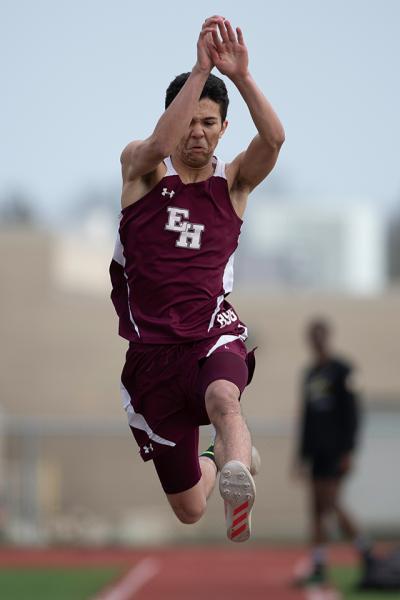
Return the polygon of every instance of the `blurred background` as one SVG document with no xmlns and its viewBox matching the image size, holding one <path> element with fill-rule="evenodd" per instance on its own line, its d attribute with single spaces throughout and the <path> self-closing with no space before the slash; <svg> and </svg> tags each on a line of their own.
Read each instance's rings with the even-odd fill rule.
<svg viewBox="0 0 400 600">
<path fill-rule="evenodd" d="M 357 365 L 357 381 L 364 403 L 362 435 L 355 471 L 346 490 L 346 500 L 369 532 L 380 537 L 400 535 L 400 483 L 396 461 L 400 453 L 400 151 L 400 85 L 398 75 L 400 4 L 395 0 L 327 0 L 234 3 L 203 0 L 202 4 L 90 0 L 66 2 L 2 0 L 0 24 L 0 60 L 3 86 L 0 98 L 0 533 L 3 541 L 15 544 L 136 544 L 224 538 L 222 508 L 215 493 L 207 517 L 191 528 L 178 524 L 169 511 L 151 465 L 141 463 L 119 399 L 119 378 L 127 344 L 117 336 L 117 321 L 109 297 L 108 267 L 118 224 L 120 184 L 119 153 L 130 140 L 149 136 L 162 111 L 165 91 L 172 77 L 194 66 L 197 35 L 205 17 L 218 12 L 242 28 L 249 50 L 251 71 L 283 121 L 287 138 L 274 173 L 255 191 L 249 204 L 236 263 L 236 287 L 231 300 L 250 329 L 250 345 L 257 345 L 258 370 L 242 403 L 264 463 L 259 479 L 254 534 L 260 540 L 305 540 L 307 526 L 305 489 L 290 477 L 298 411 L 300 374 L 308 359 L 304 338 L 305 324 L 316 315 L 326 316 L 335 326 L 335 347 Z M 234 86 L 227 81 L 230 96 L 229 127 L 218 153 L 227 162 L 247 145 L 255 131 L 246 108 Z M 209 442 L 206 430 L 201 443 Z"/>
</svg>

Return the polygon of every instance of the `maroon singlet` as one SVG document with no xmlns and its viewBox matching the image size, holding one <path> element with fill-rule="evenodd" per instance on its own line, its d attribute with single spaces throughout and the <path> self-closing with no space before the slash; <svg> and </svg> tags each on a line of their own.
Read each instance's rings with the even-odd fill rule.
<svg viewBox="0 0 400 600">
<path fill-rule="evenodd" d="M 167 172 L 161 181 L 141 199 L 122 210 L 118 236 L 110 270 L 112 289 L 111 297 L 119 318 L 119 334 L 130 341 L 147 344 L 166 344 L 196 341 L 227 334 L 246 338 L 247 330 L 225 298 L 232 291 L 234 253 L 237 248 L 242 222 L 233 209 L 225 174 L 225 164 L 214 158 L 215 172 L 208 180 L 184 185 L 168 157 L 165 161 Z"/>
</svg>

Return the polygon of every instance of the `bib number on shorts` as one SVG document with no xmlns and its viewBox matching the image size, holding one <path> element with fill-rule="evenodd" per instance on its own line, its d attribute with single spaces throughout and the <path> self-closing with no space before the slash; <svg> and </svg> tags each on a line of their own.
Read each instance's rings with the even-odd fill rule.
<svg viewBox="0 0 400 600">
<path fill-rule="evenodd" d="M 237 321 L 238 317 L 237 316 L 232 308 L 228 309 L 230 310 L 224 311 L 222 312 L 217 315 L 216 319 L 220 326 L 220 328 L 223 328 Z"/>
</svg>

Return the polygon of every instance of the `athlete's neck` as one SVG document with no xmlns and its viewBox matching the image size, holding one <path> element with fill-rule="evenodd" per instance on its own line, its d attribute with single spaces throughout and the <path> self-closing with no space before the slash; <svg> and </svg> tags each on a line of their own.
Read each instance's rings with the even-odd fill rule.
<svg viewBox="0 0 400 600">
<path fill-rule="evenodd" d="M 204 165 L 198 167 L 186 164 L 178 155 L 174 154 L 175 155 L 171 155 L 171 160 L 174 168 L 178 174 L 183 183 L 187 184 L 190 183 L 194 183 L 206 180 L 212 176 L 216 167 L 213 157 L 211 157 L 208 163 Z"/>
<path fill-rule="evenodd" d="M 315 360 L 316 364 L 321 365 L 321 366 L 327 363 L 332 359 L 330 351 L 326 350 L 319 350 L 315 355 Z"/>
</svg>

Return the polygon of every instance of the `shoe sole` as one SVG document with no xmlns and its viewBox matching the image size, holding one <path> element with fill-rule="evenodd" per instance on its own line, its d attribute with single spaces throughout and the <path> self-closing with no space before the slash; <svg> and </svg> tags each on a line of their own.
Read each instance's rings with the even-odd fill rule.
<svg viewBox="0 0 400 600">
<path fill-rule="evenodd" d="M 244 464 L 236 460 L 232 460 L 225 464 L 221 471 L 219 483 L 220 496 L 224 499 L 227 530 L 227 536 L 231 541 L 238 542 L 242 542 L 249 539 L 251 531 L 251 510 L 255 500 L 256 490 L 254 481 L 249 471 Z"/>
</svg>

